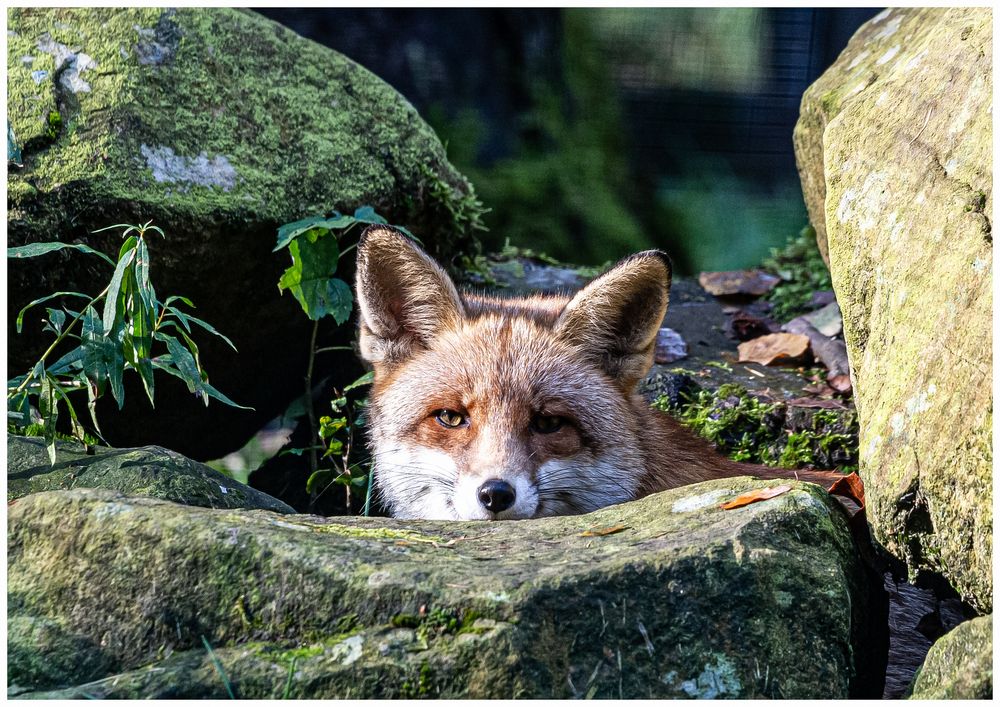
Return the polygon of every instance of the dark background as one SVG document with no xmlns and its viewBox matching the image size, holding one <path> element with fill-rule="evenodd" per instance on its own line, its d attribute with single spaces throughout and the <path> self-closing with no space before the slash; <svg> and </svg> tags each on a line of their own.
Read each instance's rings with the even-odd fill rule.
<svg viewBox="0 0 1000 707">
<path fill-rule="evenodd" d="M 599 9 L 263 9 L 259 12 L 350 57 L 391 84 L 410 101 L 445 141 L 451 161 L 470 178 L 488 209 L 485 247 L 497 251 L 507 241 L 577 263 L 599 264 L 649 246 L 667 249 L 680 273 L 751 266 L 796 234 L 807 221 L 790 141 L 802 93 L 834 60 L 857 28 L 881 8 L 849 9 L 673 8 Z"/>
</svg>

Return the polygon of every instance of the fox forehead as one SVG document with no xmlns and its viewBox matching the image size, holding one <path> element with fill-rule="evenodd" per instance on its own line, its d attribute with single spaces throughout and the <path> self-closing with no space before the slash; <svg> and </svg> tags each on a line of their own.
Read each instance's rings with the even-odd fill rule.
<svg viewBox="0 0 1000 707">
<path fill-rule="evenodd" d="M 581 423 L 596 426 L 618 412 L 616 402 L 624 404 L 624 397 L 602 371 L 584 359 L 577 349 L 554 334 L 547 322 L 508 312 L 488 312 L 463 318 L 459 326 L 441 332 L 427 348 L 377 382 L 372 395 L 383 409 L 411 415 L 425 414 L 432 408 L 462 407 L 469 410 L 477 409 L 493 417 L 519 415 L 528 410 L 549 414 L 577 417 Z"/>
</svg>

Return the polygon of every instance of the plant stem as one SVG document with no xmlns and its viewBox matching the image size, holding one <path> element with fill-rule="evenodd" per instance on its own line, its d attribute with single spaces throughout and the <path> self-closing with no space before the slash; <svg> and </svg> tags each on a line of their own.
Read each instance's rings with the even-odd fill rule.
<svg viewBox="0 0 1000 707">
<path fill-rule="evenodd" d="M 65 338 L 74 325 L 83 317 L 87 309 L 105 296 L 111 287 L 110 283 L 102 292 L 87 303 L 81 310 L 81 311 L 59 335 L 42 355 L 38 362 L 31 369 L 25 379 L 15 391 L 7 397 L 15 396 L 23 391 L 34 376 L 34 371 L 39 363 L 44 363 L 47 358 Z"/>
<path fill-rule="evenodd" d="M 317 338 L 319 325 L 319 321 L 315 320 L 312 329 L 308 365 L 305 380 L 305 391 L 306 397 L 305 401 L 310 431 L 310 475 L 318 469 L 318 457 L 313 444 L 318 436 L 318 431 L 311 393 Z"/>
</svg>

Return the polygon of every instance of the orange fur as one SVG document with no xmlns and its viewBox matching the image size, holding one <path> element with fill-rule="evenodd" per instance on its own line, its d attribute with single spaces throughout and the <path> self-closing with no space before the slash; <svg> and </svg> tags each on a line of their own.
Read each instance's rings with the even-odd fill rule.
<svg viewBox="0 0 1000 707">
<path fill-rule="evenodd" d="M 583 512 L 694 482 L 747 474 L 765 477 L 827 481 L 829 472 L 799 472 L 731 462 L 670 417 L 651 408 L 635 391 L 636 383 L 650 370 L 656 334 L 667 308 L 670 274 L 669 260 L 656 250 L 628 257 L 573 296 L 542 296 L 507 298 L 459 293 L 443 269 L 402 234 L 385 226 L 367 229 L 359 247 L 357 288 L 362 356 L 375 368 L 369 415 L 377 488 L 395 516 L 410 517 L 505 519 Z M 498 511 L 483 507 L 483 484 L 494 479 L 510 485 L 513 504 Z M 463 424 L 450 429 L 437 418 L 442 409 Z M 556 430 L 539 431 L 539 420 L 559 420 Z"/>
</svg>

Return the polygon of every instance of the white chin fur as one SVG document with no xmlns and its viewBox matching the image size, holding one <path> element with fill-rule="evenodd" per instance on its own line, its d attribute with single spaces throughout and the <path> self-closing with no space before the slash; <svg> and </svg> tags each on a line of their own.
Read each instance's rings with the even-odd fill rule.
<svg viewBox="0 0 1000 707">
<path fill-rule="evenodd" d="M 381 493 L 389 505 L 394 517 L 406 519 L 452 520 L 459 519 L 449 500 L 458 475 L 457 469 L 451 457 L 439 451 L 419 446 L 397 446 L 389 450 L 375 449 L 376 464 L 375 479 Z"/>
</svg>

